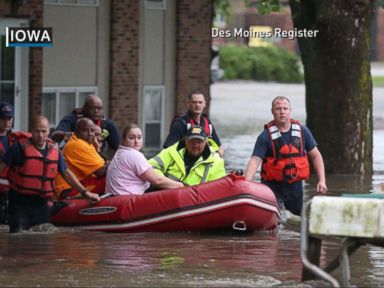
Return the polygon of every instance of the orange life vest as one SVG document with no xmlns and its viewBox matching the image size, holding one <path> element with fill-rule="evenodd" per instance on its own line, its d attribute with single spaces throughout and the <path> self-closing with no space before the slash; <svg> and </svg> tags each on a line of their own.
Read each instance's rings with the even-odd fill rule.
<svg viewBox="0 0 384 288">
<path fill-rule="evenodd" d="M 11 167 L 8 173 L 8 177 L 10 184 L 10 188 L 21 194 L 32 195 L 39 195 L 44 198 L 48 198 L 51 197 L 54 191 L 54 184 L 55 176 L 57 175 L 58 167 L 59 152 L 57 144 L 53 144 L 50 140 L 47 141 L 48 149 L 46 157 L 43 156 L 34 146 L 29 138 L 23 138 L 19 140 L 26 161 L 22 167 Z"/>
<path fill-rule="evenodd" d="M 29 133 L 21 132 L 22 131 L 13 132 L 10 130 L 6 135 L 8 139 L 8 146 L 11 147 L 14 142 L 18 139 L 20 139 L 24 137 L 29 137 L 30 135 Z M 9 187 L 9 183 L 7 178 L 8 168 L 7 168 L 3 170 L 3 171 L 0 175 L 0 192 L 5 190 L 6 191 L 7 191 Z M 2 142 L 0 142 L 0 159 L 2 159 L 5 154 L 6 153 L 5 148 Z"/>
<path fill-rule="evenodd" d="M 281 133 L 273 121 L 272 121 L 265 125 L 265 129 L 268 129 L 269 135 L 271 140 L 273 156 L 271 157 L 266 157 L 263 161 L 261 173 L 261 178 L 267 181 L 273 181 L 286 182 L 290 183 L 302 180 L 307 180 L 310 175 L 310 168 L 307 155 L 304 149 L 302 130 L 299 122 L 295 120 L 291 119 L 291 143 L 289 144 L 284 143 Z"/>
</svg>

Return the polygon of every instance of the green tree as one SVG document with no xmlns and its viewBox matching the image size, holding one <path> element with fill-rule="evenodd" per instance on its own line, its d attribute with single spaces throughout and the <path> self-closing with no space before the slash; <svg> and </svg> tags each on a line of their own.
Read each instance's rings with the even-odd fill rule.
<svg viewBox="0 0 384 288">
<path fill-rule="evenodd" d="M 319 30 L 317 38 L 298 38 L 304 70 L 304 75 L 306 90 L 307 125 L 312 131 L 319 143 L 319 148 L 323 155 L 328 173 L 339 173 L 358 174 L 369 177 L 372 173 L 373 128 L 372 111 L 372 82 L 370 70 L 371 27 L 375 6 L 383 3 L 373 0 L 289 0 L 292 13 L 292 18 L 295 29 Z M 258 12 L 263 13 L 278 9 L 277 0 L 260 0 L 258 4 Z"/>
</svg>

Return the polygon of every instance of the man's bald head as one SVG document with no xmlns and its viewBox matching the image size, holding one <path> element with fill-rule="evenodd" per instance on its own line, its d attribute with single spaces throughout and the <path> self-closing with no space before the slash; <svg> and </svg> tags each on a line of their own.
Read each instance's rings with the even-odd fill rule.
<svg viewBox="0 0 384 288">
<path fill-rule="evenodd" d="M 37 115 L 32 119 L 31 126 L 32 141 L 33 145 L 39 149 L 41 149 L 45 148 L 47 142 L 49 131 L 49 122 L 47 118 L 45 116 L 41 115 Z"/>
<path fill-rule="evenodd" d="M 76 137 L 85 141 L 89 143 L 92 143 L 93 140 L 95 135 L 95 126 L 92 120 L 88 118 L 84 117 L 79 119 L 76 124 L 75 133 Z"/>
<path fill-rule="evenodd" d="M 91 94 L 86 97 L 84 102 L 83 109 L 85 116 L 90 118 L 94 121 L 97 121 L 102 115 L 103 108 L 102 101 L 100 97 L 94 94 Z"/>
<path fill-rule="evenodd" d="M 49 128 L 49 121 L 46 116 L 41 115 L 38 115 L 34 116 L 31 122 L 31 126 L 30 124 L 31 130 L 32 130 L 37 127 L 41 126 L 45 126 Z"/>
</svg>

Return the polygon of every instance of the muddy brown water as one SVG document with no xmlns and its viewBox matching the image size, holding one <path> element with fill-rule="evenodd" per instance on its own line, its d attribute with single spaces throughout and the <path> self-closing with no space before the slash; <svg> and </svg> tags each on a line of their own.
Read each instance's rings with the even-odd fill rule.
<svg viewBox="0 0 384 288">
<path fill-rule="evenodd" d="M 124 234 L 78 231 L 74 229 L 62 228 L 55 232 L 8 234 L 6 226 L 0 226 L 0 287 L 126 287 L 130 286 L 181 287 L 271 287 L 275 286 L 290 287 L 322 287 L 328 284 L 321 281 L 301 283 L 300 234 L 296 231 L 286 229 L 272 233 L 259 232 L 251 234 L 153 233 Z M 269 120 L 270 98 L 280 91 L 293 94 L 294 110 L 302 118 L 306 118 L 303 109 L 303 87 L 294 86 L 279 86 L 268 84 L 249 85 L 245 83 L 221 83 L 213 85 L 212 117 L 218 127 L 226 151 L 225 158 L 228 169 L 244 169 L 252 151 L 255 139 L 263 122 Z M 363 246 L 351 258 L 351 266 L 352 284 L 361 287 L 378 287 L 384 285 L 384 249 L 372 246 Z M 346 192 L 359 193 L 373 191 L 378 183 L 384 182 L 384 158 L 378 147 L 384 147 L 384 130 L 374 130 L 374 163 L 375 174 L 373 179 L 365 182 L 354 176 L 328 176 L 327 181 L 331 196 Z M 321 260 L 324 265 L 336 255 L 337 247 L 336 242 L 330 241 L 323 246 Z M 251 94 L 259 90 L 257 98 L 234 103 L 233 96 L 246 95 L 248 89 Z M 305 185 L 306 199 L 312 197 L 316 179 L 312 179 Z M 228 114 L 228 102 L 237 110 Z M 236 128 L 229 124 L 236 115 Z M 272 89 L 271 95 L 262 96 Z"/>
</svg>

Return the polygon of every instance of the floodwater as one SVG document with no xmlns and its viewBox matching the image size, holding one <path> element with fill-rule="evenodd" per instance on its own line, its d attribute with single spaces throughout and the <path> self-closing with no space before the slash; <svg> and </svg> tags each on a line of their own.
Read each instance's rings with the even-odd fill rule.
<svg viewBox="0 0 384 288">
<path fill-rule="evenodd" d="M 0 286 L 5 287 L 27 286 L 40 287 L 125 287 L 129 286 L 184 287 L 270 287 L 275 286 L 288 287 L 321 287 L 328 284 L 320 281 L 301 283 L 300 236 L 298 232 L 287 229 L 271 233 L 261 232 L 250 234 L 148 233 L 128 234 L 120 234 L 78 231 L 73 229 L 61 229 L 57 232 L 8 234 L 6 227 L 2 226 L 0 230 Z M 305 121 L 304 100 L 304 88 L 300 85 L 265 84 L 241 82 L 242 83 L 217 83 L 212 86 L 213 100 L 211 104 L 211 114 L 219 131 L 226 150 L 225 157 L 228 169 L 244 169 L 251 154 L 256 137 L 264 123 L 270 119 L 270 100 L 275 96 L 283 93 L 292 99 L 294 109 L 293 115 L 300 120 Z M 360 249 L 351 257 L 352 284 L 361 287 L 384 285 L 384 249 L 368 246 Z M 344 192 L 366 192 L 374 190 L 377 184 L 384 181 L 384 158 L 377 148 L 384 146 L 384 130 L 374 130 L 374 163 L 375 174 L 372 181 L 364 182 L 357 177 L 345 176 L 328 176 L 329 193 L 337 195 Z M 324 264 L 332 259 L 338 248 L 335 242 L 326 242 L 323 247 L 321 261 Z M 310 198 L 313 194 L 315 182 L 311 180 L 306 185 L 306 198 Z M 378 107 L 382 102 L 375 99 Z M 376 112 L 375 117 L 381 116 Z"/>
</svg>

